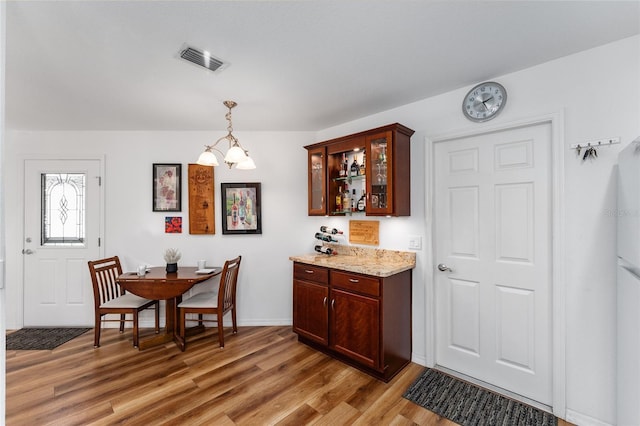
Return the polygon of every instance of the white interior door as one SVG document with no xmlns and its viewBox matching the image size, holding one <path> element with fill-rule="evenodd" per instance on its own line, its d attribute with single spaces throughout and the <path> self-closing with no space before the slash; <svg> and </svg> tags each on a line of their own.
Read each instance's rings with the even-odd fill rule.
<svg viewBox="0 0 640 426">
<path fill-rule="evenodd" d="M 101 217 L 100 160 L 25 160 L 25 232 L 23 244 L 24 286 L 24 326 L 92 326 L 94 309 L 92 287 L 86 261 L 99 258 L 101 254 L 100 241 Z"/>
<path fill-rule="evenodd" d="M 550 150 L 551 124 L 545 123 L 435 143 L 434 152 L 435 181 L 434 220 L 436 279 L 436 364 L 550 406 L 552 402 L 552 327 L 551 314 L 552 250 L 551 227 L 552 223 Z"/>
</svg>

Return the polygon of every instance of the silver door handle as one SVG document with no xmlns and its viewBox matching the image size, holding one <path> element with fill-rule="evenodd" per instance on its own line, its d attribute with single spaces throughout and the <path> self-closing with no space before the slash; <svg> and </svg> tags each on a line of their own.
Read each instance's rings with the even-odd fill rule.
<svg viewBox="0 0 640 426">
<path fill-rule="evenodd" d="M 22 254 L 26 254 L 29 255 L 34 253 L 34 251 L 30 249 L 23 249 L 22 252 Z"/>
<path fill-rule="evenodd" d="M 441 263 L 436 267 L 440 270 L 439 271 L 445 272 L 446 271 L 453 272 L 453 270 L 446 265 L 442 263 Z"/>
</svg>

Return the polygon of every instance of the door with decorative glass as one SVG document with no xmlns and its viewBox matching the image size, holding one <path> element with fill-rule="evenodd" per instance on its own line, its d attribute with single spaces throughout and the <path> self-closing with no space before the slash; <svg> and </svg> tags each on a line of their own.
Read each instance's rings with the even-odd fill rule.
<svg viewBox="0 0 640 426">
<path fill-rule="evenodd" d="M 93 300 L 91 283 L 88 274 L 87 261 L 100 258 L 102 253 L 100 241 L 102 195 L 100 173 L 101 167 L 100 160 L 25 160 L 25 233 L 23 243 L 24 287 L 24 326 L 93 326 Z"/>
</svg>

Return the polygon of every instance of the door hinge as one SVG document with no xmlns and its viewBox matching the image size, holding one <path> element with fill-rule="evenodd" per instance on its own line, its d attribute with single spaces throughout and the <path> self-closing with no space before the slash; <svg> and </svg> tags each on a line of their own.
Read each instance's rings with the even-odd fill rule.
<svg viewBox="0 0 640 426">
<path fill-rule="evenodd" d="M 96 178 L 98 179 L 98 185 L 101 186 L 102 184 L 102 180 L 101 176 L 97 176 Z"/>
<path fill-rule="evenodd" d="M 98 247 L 101 247 L 101 239 L 102 238 L 98 237 Z"/>
</svg>

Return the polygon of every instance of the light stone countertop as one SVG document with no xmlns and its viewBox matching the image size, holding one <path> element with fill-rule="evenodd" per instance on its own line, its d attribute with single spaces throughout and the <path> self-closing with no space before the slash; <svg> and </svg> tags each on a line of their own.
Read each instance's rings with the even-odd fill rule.
<svg viewBox="0 0 640 426">
<path fill-rule="evenodd" d="M 289 257 L 291 261 L 340 270 L 358 273 L 380 277 L 388 277 L 407 270 L 415 268 L 416 260 L 416 253 L 399 251 L 348 246 L 337 244 L 324 244 L 337 251 L 337 255 L 328 255 L 316 253 Z"/>
</svg>

